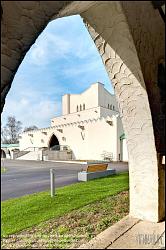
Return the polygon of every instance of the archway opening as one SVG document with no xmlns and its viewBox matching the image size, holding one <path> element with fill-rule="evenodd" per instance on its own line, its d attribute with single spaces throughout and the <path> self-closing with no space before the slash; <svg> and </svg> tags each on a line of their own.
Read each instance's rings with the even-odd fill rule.
<svg viewBox="0 0 166 250">
<path fill-rule="evenodd" d="M 134 78 L 133 83 L 128 76 L 132 76 L 127 68 L 122 62 L 111 47 L 112 44 L 116 44 L 116 46 L 112 48 L 119 50 L 122 40 L 122 44 L 127 45 L 121 47 L 121 51 L 120 55 L 124 61 L 131 62 L 132 66 L 130 64 L 131 71 L 135 72 L 135 69 L 138 68 L 138 79 L 140 79 L 140 67 L 136 60 L 134 60 L 135 56 L 135 52 L 133 44 L 128 44 L 127 39 L 130 37 L 127 33 L 125 37 L 125 34 L 121 31 L 126 31 L 126 28 L 122 28 L 121 24 L 125 24 L 124 20 L 120 23 L 119 17 L 116 24 L 116 10 L 118 11 L 117 16 L 123 17 L 123 13 L 119 16 L 120 8 L 110 8 L 115 15 L 113 17 L 109 12 L 107 16 L 104 10 L 102 15 L 102 11 L 95 9 L 95 14 L 100 13 L 99 18 L 95 17 L 96 22 L 94 26 L 95 26 L 96 30 L 99 30 L 99 35 L 102 29 L 103 41 L 98 34 L 96 36 L 94 30 L 92 30 L 92 34 L 95 38 L 96 44 L 100 44 L 98 46 L 99 50 L 103 56 L 105 65 L 110 73 L 110 78 L 115 80 L 117 74 L 118 78 L 116 84 L 117 94 L 119 90 L 119 102 L 121 105 L 120 107 L 124 114 L 124 119 L 126 123 L 126 130 L 128 131 L 130 144 L 129 144 L 132 157 L 131 164 L 130 168 L 132 168 L 130 177 L 132 181 L 131 182 L 132 191 L 131 194 L 131 204 L 133 204 L 131 209 L 133 217 L 141 217 L 151 219 L 149 216 L 156 214 L 157 208 L 159 206 L 152 206 L 155 208 L 150 209 L 145 206 L 147 200 L 149 201 L 148 204 L 154 204 L 154 197 L 158 197 L 158 188 L 154 188 L 153 182 L 157 183 L 157 178 L 155 177 L 154 181 L 149 182 L 149 176 L 153 177 L 152 172 L 157 173 L 156 168 L 156 164 L 150 164 L 156 161 L 152 159 L 154 153 L 153 146 L 153 142 L 151 139 L 153 136 L 153 131 L 149 130 L 147 133 L 147 127 L 151 127 L 151 123 L 147 123 L 147 121 L 151 121 L 150 112 L 146 111 L 144 107 L 148 107 L 148 102 L 144 104 L 141 100 L 147 100 L 146 96 L 142 90 L 145 87 L 140 86 Z M 97 23 L 97 19 L 101 20 L 105 20 L 105 16 L 115 18 L 113 19 L 117 27 L 118 32 L 115 32 L 115 28 L 111 25 L 107 26 L 109 19 L 106 19 L 106 21 L 100 28 L 100 21 Z M 146 174 L 142 176 L 139 176 L 140 170 L 145 164 L 146 161 L 146 169 L 148 170 Z M 78 74 L 78 73 L 71 69 L 65 72 L 67 76 L 71 75 Z M 55 140 L 51 137 L 50 144 L 50 148 L 56 146 Z M 87 17 L 94 17 L 90 12 L 92 8 L 88 11 Z M 145 189 L 144 184 L 147 180 L 149 184 L 147 189 Z M 144 146 L 138 147 L 134 145 L 139 145 L 141 140 L 143 145 Z M 39 50 L 37 50 L 35 55 L 39 55 Z M 127 60 L 126 61 L 122 54 L 126 55 Z M 146 129 L 141 125 L 146 123 Z M 153 195 L 151 197 L 151 190 L 154 190 Z M 141 132 L 139 135 L 137 132 L 139 128 Z M 44 50 L 40 49 L 42 56 Z M 142 110 L 146 112 L 145 115 L 142 114 Z M 41 58 L 40 56 L 38 62 L 41 63 Z M 140 204 L 140 201 L 143 197 L 142 203 L 143 205 Z M 61 58 L 66 57 L 62 53 Z M 23 100 L 22 103 L 24 104 L 28 103 Z M 133 102 L 135 106 L 135 110 L 132 106 Z M 39 111 L 40 117 L 44 117 Z M 145 139 L 149 137 L 151 144 L 149 142 L 150 141 Z M 44 84 L 44 95 L 46 89 Z M 91 69 L 88 64 L 88 69 L 92 70 Z M 139 189 L 139 192 L 136 192 L 136 189 Z M 128 49 L 132 49 L 128 53 Z M 111 58 L 107 57 L 111 54 Z M 105 7 L 105 10 L 110 9 Z M 35 100 L 38 99 L 35 95 Z M 136 127 L 134 122 L 137 122 Z M 52 42 L 52 35 L 51 37 L 51 44 Z M 54 49 L 51 51 L 58 51 Z M 81 57 L 85 57 L 82 54 Z M 138 123 L 140 119 L 141 123 Z M 143 180 L 141 184 L 140 180 Z M 66 34 L 67 29 L 65 29 Z M 106 30 L 108 32 L 103 32 Z M 124 38 L 126 38 L 124 43 Z M 132 56 L 132 51 L 134 53 Z M 150 138 L 150 133 L 152 135 Z M 144 151 L 147 149 L 146 153 Z M 131 41 L 133 39 L 129 39 Z M 66 47 L 68 46 L 66 43 Z M 118 79 L 122 77 L 122 79 Z M 29 110 L 28 108 L 25 110 Z"/>
<path fill-rule="evenodd" d="M 1 158 L 6 158 L 6 154 L 4 150 L 1 149 Z"/>
<path fill-rule="evenodd" d="M 49 144 L 49 149 L 52 150 L 59 151 L 60 150 L 60 146 L 58 138 L 53 134 L 51 137 Z"/>
</svg>

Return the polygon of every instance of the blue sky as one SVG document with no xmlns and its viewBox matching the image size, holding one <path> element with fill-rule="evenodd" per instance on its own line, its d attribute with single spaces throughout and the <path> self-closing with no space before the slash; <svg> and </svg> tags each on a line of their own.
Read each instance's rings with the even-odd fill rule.
<svg viewBox="0 0 166 250">
<path fill-rule="evenodd" d="M 5 125 L 7 116 L 13 115 L 23 123 L 23 127 L 34 125 L 40 127 L 38 128 L 50 126 L 50 119 L 61 114 L 61 99 L 63 94 L 70 93 L 80 93 L 90 86 L 93 83 L 98 81 L 104 83 L 106 89 L 113 94 L 113 90 L 101 59 L 93 42 L 80 16 L 72 16 L 70 17 L 61 18 L 50 22 L 31 48 L 26 55 L 15 76 L 12 86 L 6 99 L 6 103 L 2 115 L 2 125 Z"/>
</svg>

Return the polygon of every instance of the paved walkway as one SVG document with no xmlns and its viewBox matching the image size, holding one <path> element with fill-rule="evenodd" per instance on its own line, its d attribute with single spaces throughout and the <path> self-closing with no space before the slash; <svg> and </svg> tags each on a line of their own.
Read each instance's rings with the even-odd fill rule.
<svg viewBox="0 0 166 250">
<path fill-rule="evenodd" d="M 61 162 L 41 161 L 11 160 L 5 159 L 1 161 L 1 166 L 7 168 L 7 171 L 1 175 L 1 201 L 6 200 L 10 198 L 14 198 L 22 196 L 28 194 L 30 194 L 50 189 L 50 169 L 53 168 L 55 169 L 56 175 L 55 187 L 60 187 L 72 184 L 78 182 L 78 173 L 86 166 L 79 163 L 75 164 Z M 109 163 L 109 168 L 116 169 L 117 173 L 120 172 L 128 171 L 128 164 L 120 162 L 118 163 Z"/>
<path fill-rule="evenodd" d="M 12 160 L 7 160 L 1 161 L 1 166 L 6 167 L 7 171 L 1 175 L 1 201 L 6 200 L 12 198 L 20 197 L 25 195 L 43 191 L 50 189 L 50 170 L 51 168 L 55 169 L 55 187 L 60 187 L 72 184 L 78 182 L 78 176 L 77 178 L 78 172 L 82 170 L 82 165 L 78 164 L 57 163 L 49 162 L 34 161 Z"/>
<path fill-rule="evenodd" d="M 165 249 L 165 222 L 158 223 L 154 223 L 146 221 L 142 221 L 137 219 L 132 218 L 129 216 L 127 216 L 114 225 L 104 231 L 97 236 L 88 243 L 81 246 L 79 249 Z"/>
</svg>

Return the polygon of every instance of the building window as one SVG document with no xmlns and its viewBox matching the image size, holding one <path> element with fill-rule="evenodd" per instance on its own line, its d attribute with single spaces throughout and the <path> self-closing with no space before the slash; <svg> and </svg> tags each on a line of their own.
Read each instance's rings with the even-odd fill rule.
<svg viewBox="0 0 166 250">
<path fill-rule="evenodd" d="M 83 110 L 85 110 L 85 104 L 83 104 Z"/>
<path fill-rule="evenodd" d="M 108 108 L 109 110 L 110 106 L 108 103 Z"/>
<path fill-rule="evenodd" d="M 114 109 L 114 104 L 113 106 L 113 111 Z"/>
<path fill-rule="evenodd" d="M 82 105 L 80 105 L 80 111 L 82 111 Z"/>
<path fill-rule="evenodd" d="M 79 111 L 78 104 L 77 106 L 77 113 Z"/>
<path fill-rule="evenodd" d="M 111 103 L 110 108 L 112 111 L 112 105 Z"/>
</svg>

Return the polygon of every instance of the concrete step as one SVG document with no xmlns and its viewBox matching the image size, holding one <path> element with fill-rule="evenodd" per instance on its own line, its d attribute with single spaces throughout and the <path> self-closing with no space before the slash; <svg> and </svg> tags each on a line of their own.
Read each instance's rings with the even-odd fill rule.
<svg viewBox="0 0 166 250">
<path fill-rule="evenodd" d="M 158 223 L 144 221 L 134 218 L 130 216 L 126 216 L 121 220 L 110 227 L 85 244 L 81 245 L 78 249 L 165 249 L 165 221 Z"/>
</svg>

